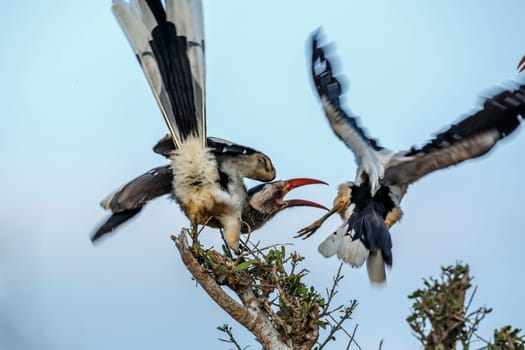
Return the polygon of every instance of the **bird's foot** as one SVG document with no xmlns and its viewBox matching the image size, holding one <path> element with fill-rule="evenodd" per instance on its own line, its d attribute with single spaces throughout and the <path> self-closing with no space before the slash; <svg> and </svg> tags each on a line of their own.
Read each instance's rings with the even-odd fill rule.
<svg viewBox="0 0 525 350">
<path fill-rule="evenodd" d="M 303 228 L 297 232 L 298 234 L 293 238 L 302 238 L 303 240 L 308 238 L 311 236 L 319 229 L 322 224 L 324 220 L 321 220 L 321 219 L 316 221 L 310 225 Z"/>
<path fill-rule="evenodd" d="M 190 236 L 192 239 L 192 245 L 195 246 L 199 244 L 198 237 L 199 234 L 198 227 L 197 225 L 192 225 L 192 229 L 190 230 L 189 231 Z"/>
</svg>

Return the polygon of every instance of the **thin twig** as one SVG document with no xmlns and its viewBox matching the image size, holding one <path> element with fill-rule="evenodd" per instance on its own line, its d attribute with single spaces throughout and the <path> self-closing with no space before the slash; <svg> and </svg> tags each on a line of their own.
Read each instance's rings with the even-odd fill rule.
<svg viewBox="0 0 525 350">
<path fill-rule="evenodd" d="M 349 350 L 352 343 L 356 343 L 354 344 L 359 348 L 357 349 L 361 349 L 361 348 L 355 339 L 354 340 L 355 336 L 358 326 L 358 324 L 356 324 L 353 331 L 348 343 L 346 350 Z"/>
<path fill-rule="evenodd" d="M 350 338 L 352 338 L 352 337 L 342 326 L 343 323 L 348 319 L 351 314 L 353 310 L 353 306 L 346 308 L 343 315 L 340 316 L 340 320 L 339 321 L 335 320 L 332 315 L 328 315 L 336 324 L 332 326 L 330 331 L 328 335 L 322 344 L 320 345 L 319 350 L 323 349 L 327 344 L 330 341 L 334 338 L 334 334 L 341 330 Z"/>
<path fill-rule="evenodd" d="M 341 263 L 338 269 L 336 274 L 333 278 L 332 286 L 331 287 L 330 291 L 326 290 L 327 296 L 327 300 L 325 304 L 324 310 L 320 315 L 320 317 L 323 317 L 338 310 L 338 308 L 337 308 L 333 310 L 329 311 L 329 308 L 334 297 L 337 293 L 337 289 L 336 289 L 339 283 L 344 276 L 342 276 L 341 272 L 343 265 L 343 263 Z"/>
<path fill-rule="evenodd" d="M 243 350 L 234 337 L 232 332 L 232 328 L 226 324 L 225 323 L 222 327 L 218 327 L 218 331 L 219 330 L 227 334 L 229 338 L 230 339 L 225 339 L 217 338 L 221 341 L 228 343 L 234 344 L 237 349 L 238 350 Z"/>
<path fill-rule="evenodd" d="M 473 291 L 465 308 L 465 314 L 467 313 L 470 307 L 474 297 L 477 291 L 477 286 L 475 286 Z"/>
</svg>

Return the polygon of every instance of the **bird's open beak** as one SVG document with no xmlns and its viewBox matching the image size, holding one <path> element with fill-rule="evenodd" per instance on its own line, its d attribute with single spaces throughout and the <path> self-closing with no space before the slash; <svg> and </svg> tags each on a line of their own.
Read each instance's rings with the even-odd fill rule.
<svg viewBox="0 0 525 350">
<path fill-rule="evenodd" d="M 521 72 L 525 70 L 525 55 L 520 61 L 517 68 L 519 73 L 520 72 Z"/>
<path fill-rule="evenodd" d="M 293 207 L 298 206 L 307 206 L 314 207 L 322 209 L 329 210 L 329 209 L 322 205 L 314 202 L 300 199 L 283 200 L 284 196 L 292 190 L 299 187 L 307 185 L 318 184 L 328 184 L 321 180 L 306 178 L 295 178 L 283 181 L 285 185 L 282 190 L 282 194 L 279 200 L 281 207 L 281 209 Z"/>
</svg>

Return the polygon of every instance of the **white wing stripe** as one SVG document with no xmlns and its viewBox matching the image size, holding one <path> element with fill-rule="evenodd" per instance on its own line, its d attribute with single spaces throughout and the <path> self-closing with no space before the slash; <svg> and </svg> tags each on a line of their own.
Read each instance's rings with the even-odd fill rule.
<svg viewBox="0 0 525 350">
<path fill-rule="evenodd" d="M 136 13 L 138 7 L 121 0 L 113 0 L 112 11 L 114 15 L 126 36 L 131 46 L 140 62 L 141 67 L 152 90 L 158 105 L 168 126 L 172 135 L 178 135 L 169 122 L 170 116 L 173 121 L 173 111 L 168 97 L 164 91 L 161 74 L 150 45 L 149 46 L 150 34 L 140 15 Z M 144 18 L 148 18 L 149 9 L 140 12 Z M 173 139 L 176 143 L 178 148 L 180 147 L 175 136 Z"/>
<path fill-rule="evenodd" d="M 384 168 L 393 154 L 391 151 L 384 149 L 380 152 L 375 151 L 362 136 L 341 117 L 339 110 L 335 108 L 326 96 L 322 94 L 321 101 L 327 118 L 334 132 L 353 152 L 358 166 L 356 178 L 356 184 L 360 184 L 362 179 L 361 176 L 363 173 L 367 173 L 369 178 L 372 195 L 379 187 L 379 180 L 384 176 Z"/>
<path fill-rule="evenodd" d="M 167 1 L 167 17 L 169 21 L 177 24 L 177 30 L 180 35 L 185 35 L 188 43 L 187 50 L 187 54 L 189 59 L 192 77 L 193 77 L 193 86 L 195 101 L 196 113 L 198 113 L 198 118 L 202 123 L 202 129 L 206 131 L 205 98 L 205 71 L 204 44 L 203 14 L 201 1 L 197 0 L 175 0 L 171 1 Z"/>
</svg>

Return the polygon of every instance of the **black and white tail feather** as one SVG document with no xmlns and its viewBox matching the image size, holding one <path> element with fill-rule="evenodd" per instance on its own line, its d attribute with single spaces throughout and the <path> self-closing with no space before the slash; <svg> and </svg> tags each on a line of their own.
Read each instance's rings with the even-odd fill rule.
<svg viewBox="0 0 525 350">
<path fill-rule="evenodd" d="M 163 115 L 175 143 L 178 149 L 187 138 L 192 137 L 199 139 L 204 148 L 206 144 L 204 39 L 202 9 L 200 1 L 182 0 L 167 0 L 165 10 L 160 0 L 132 0 L 128 2 L 121 0 L 113 0 L 112 10 L 136 55 Z"/>
<path fill-rule="evenodd" d="M 381 208 L 376 208 L 377 204 L 371 197 L 368 197 L 366 205 L 361 202 L 350 204 L 345 213 L 344 222 L 342 226 L 336 231 L 325 239 L 319 246 L 318 250 L 323 256 L 328 257 L 336 255 L 341 260 L 349 264 L 354 267 L 361 267 L 367 260 L 367 271 L 371 282 L 380 283 L 384 282 L 386 278 L 385 265 L 392 266 L 392 243 L 390 233 L 381 214 L 380 216 Z M 359 191 L 355 186 L 355 192 Z M 368 188 L 364 189 L 368 192 Z"/>
<path fill-rule="evenodd" d="M 113 0 L 112 10 L 131 45 L 149 83 L 172 137 L 176 150 L 170 155 L 173 170 L 177 175 L 173 180 L 174 197 L 194 226 L 208 222 L 212 217 L 218 220 L 224 230 L 224 237 L 230 247 L 237 251 L 240 232 L 242 204 L 245 200 L 246 192 L 241 175 L 233 173 L 225 174 L 219 171 L 217 161 L 207 146 L 206 135 L 204 39 L 202 8 L 200 0 L 166 0 L 166 6 L 159 0 Z"/>
</svg>

